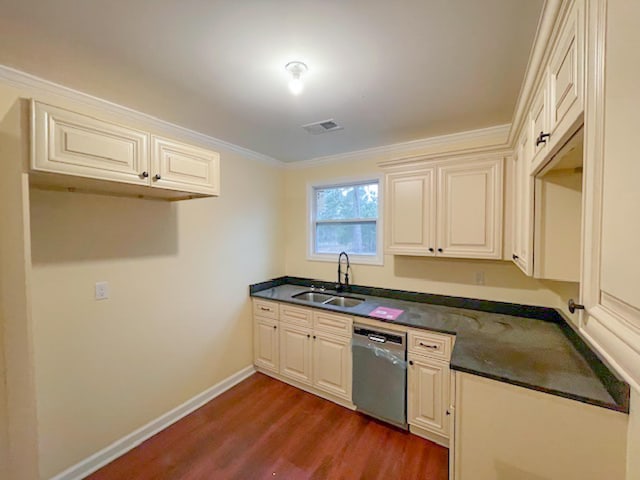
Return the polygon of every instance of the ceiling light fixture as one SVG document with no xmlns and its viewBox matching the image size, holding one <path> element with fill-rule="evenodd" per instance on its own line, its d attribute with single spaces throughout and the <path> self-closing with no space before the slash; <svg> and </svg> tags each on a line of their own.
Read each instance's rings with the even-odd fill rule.
<svg viewBox="0 0 640 480">
<path fill-rule="evenodd" d="M 308 67 L 305 63 L 298 61 L 293 61 L 286 64 L 285 69 L 291 74 L 291 79 L 288 85 L 290 90 L 293 95 L 297 95 L 301 93 L 303 89 L 302 75 L 308 71 Z"/>
</svg>

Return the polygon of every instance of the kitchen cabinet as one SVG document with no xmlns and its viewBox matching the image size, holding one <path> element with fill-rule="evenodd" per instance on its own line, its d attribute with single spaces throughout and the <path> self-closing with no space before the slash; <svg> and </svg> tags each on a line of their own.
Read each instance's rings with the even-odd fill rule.
<svg viewBox="0 0 640 480">
<path fill-rule="evenodd" d="M 555 45 L 551 53 L 548 70 L 549 81 L 548 86 L 549 128 L 550 137 L 549 142 L 551 147 L 571 130 L 575 129 L 574 124 L 578 121 L 582 124 L 582 116 L 584 109 L 584 54 L 585 9 L 584 0 L 574 0 L 563 22 Z"/>
<path fill-rule="evenodd" d="M 426 168 L 418 171 L 391 173 L 386 176 L 386 229 L 385 240 L 387 253 L 394 254 L 435 255 L 436 241 L 436 207 L 435 168 Z"/>
<path fill-rule="evenodd" d="M 503 157 L 499 155 L 468 157 L 438 161 L 416 162 L 408 168 L 392 168 L 386 175 L 386 252 L 395 255 L 415 255 L 466 258 L 500 259 L 502 254 L 503 164 Z"/>
<path fill-rule="evenodd" d="M 461 372 L 455 372 L 455 432 L 453 454 L 454 467 L 452 473 L 455 480 L 538 479 L 569 479 L 592 480 L 625 478 L 627 419 L 625 414 L 611 410 Z"/>
<path fill-rule="evenodd" d="M 529 130 L 525 129 L 518 141 L 513 159 L 514 163 L 512 184 L 513 188 L 513 231 L 512 238 L 513 246 L 512 261 L 527 275 L 532 276 L 533 257 L 532 253 L 533 223 L 533 178 L 530 173 L 530 162 L 532 151 L 532 144 Z"/>
<path fill-rule="evenodd" d="M 171 190 L 184 191 L 213 195 L 219 195 L 219 154 L 211 151 L 157 136 L 152 136 L 152 165 L 151 176 L 152 186 Z"/>
<path fill-rule="evenodd" d="M 330 334 L 320 331 L 315 331 L 313 338 L 313 383 L 314 387 L 333 395 L 351 401 L 352 370 L 351 341 L 350 337 L 342 337 L 334 334 Z"/>
<path fill-rule="evenodd" d="M 69 189 L 134 196 L 145 196 L 157 198 L 176 199 L 219 195 L 220 185 L 220 161 L 218 153 L 155 135 L 136 129 L 36 101 L 31 101 L 31 133 L 30 182 L 34 187 Z"/>
<path fill-rule="evenodd" d="M 407 409 L 408 423 L 412 432 L 444 446 L 449 446 L 450 441 L 452 404 L 451 391 L 451 373 L 449 364 L 454 342 L 454 337 L 444 334 L 419 330 L 409 330 L 408 335 Z"/>
<path fill-rule="evenodd" d="M 537 173 L 576 131 L 583 122 L 584 104 L 585 34 L 585 0 L 574 0 L 569 6 L 563 17 L 541 81 L 529 111 L 529 121 L 532 137 L 534 154 L 531 167 L 533 173 Z"/>
<path fill-rule="evenodd" d="M 254 364 L 262 369 L 273 372 L 279 372 L 279 347 L 278 322 L 272 319 L 261 317 L 255 317 L 254 322 Z"/>
<path fill-rule="evenodd" d="M 352 407 L 351 400 L 352 366 L 351 341 L 353 320 L 351 316 L 309 308 L 305 308 L 284 303 L 279 303 L 255 298 L 253 302 L 254 326 L 254 363 L 258 369 L 279 379 L 341 404 Z"/>
<path fill-rule="evenodd" d="M 302 383 L 308 384 L 312 384 L 312 354 L 311 349 L 312 345 L 311 330 L 282 322 L 280 325 L 280 374 Z"/>
<path fill-rule="evenodd" d="M 410 354 L 408 372 L 408 424 L 420 427 L 443 437 L 447 438 L 449 434 L 450 378 L 450 372 L 448 362 L 428 358 L 420 355 Z"/>
</svg>

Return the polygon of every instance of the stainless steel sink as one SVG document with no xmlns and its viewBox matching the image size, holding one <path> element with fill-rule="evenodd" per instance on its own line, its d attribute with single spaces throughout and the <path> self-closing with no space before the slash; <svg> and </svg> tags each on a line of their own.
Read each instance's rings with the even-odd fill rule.
<svg viewBox="0 0 640 480">
<path fill-rule="evenodd" d="M 364 299 L 353 297 L 341 296 L 311 291 L 305 291 L 292 296 L 294 298 L 305 301 L 349 308 L 354 307 L 364 302 Z"/>
<path fill-rule="evenodd" d="M 333 298 L 333 296 L 328 294 L 321 293 L 309 291 L 306 291 L 292 296 L 299 300 L 312 302 L 317 303 L 323 303 Z"/>
<path fill-rule="evenodd" d="M 353 297 L 336 296 L 322 303 L 325 304 L 337 306 L 349 308 L 354 307 L 364 302 L 364 299 L 357 298 Z"/>
</svg>

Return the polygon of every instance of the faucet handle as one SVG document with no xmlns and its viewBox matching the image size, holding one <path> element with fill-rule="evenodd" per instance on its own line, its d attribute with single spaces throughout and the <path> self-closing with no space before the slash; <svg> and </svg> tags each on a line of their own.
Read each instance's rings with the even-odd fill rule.
<svg viewBox="0 0 640 480">
<path fill-rule="evenodd" d="M 315 290 L 315 285 L 312 284 L 310 287 L 310 288 L 312 291 Z"/>
</svg>

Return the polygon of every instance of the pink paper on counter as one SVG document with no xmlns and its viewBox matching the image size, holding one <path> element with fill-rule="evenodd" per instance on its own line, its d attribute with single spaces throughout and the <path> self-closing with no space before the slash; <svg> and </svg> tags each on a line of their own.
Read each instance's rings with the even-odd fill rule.
<svg viewBox="0 0 640 480">
<path fill-rule="evenodd" d="M 398 318 L 405 310 L 383 307 L 378 307 L 368 314 L 372 317 L 382 318 L 389 320 L 394 320 Z"/>
</svg>

